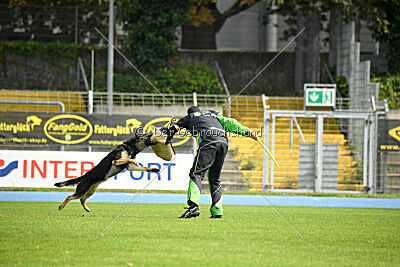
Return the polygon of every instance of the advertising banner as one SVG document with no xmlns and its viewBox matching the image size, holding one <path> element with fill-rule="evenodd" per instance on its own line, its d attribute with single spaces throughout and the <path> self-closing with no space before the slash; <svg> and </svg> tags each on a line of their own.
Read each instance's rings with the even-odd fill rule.
<svg viewBox="0 0 400 267">
<path fill-rule="evenodd" d="M 54 183 L 81 176 L 97 164 L 108 154 L 104 152 L 70 152 L 48 151 L 27 151 L 3 150 L 0 154 L 0 187 L 29 187 L 54 188 Z M 164 161 L 152 153 L 139 153 L 136 158 L 142 166 L 159 168 L 161 170 L 160 174 L 137 171 L 133 172 L 127 170 L 113 177 L 111 177 L 105 182 L 100 184 L 98 188 L 111 189 L 143 189 L 154 177 L 158 177 L 146 188 L 150 190 L 186 190 L 188 186 L 189 178 L 188 174 L 192 164 L 193 154 L 177 154 L 175 159 L 170 162 Z"/>
<path fill-rule="evenodd" d="M 130 116 L 126 115 L 84 114 L 49 113 L 31 112 L 27 113 L 23 112 L 0 112 L 0 143 L 36 144 L 65 145 L 115 146 L 132 137 L 135 128 L 142 127 L 144 132 L 150 132 L 154 131 L 154 127 L 161 127 L 168 126 L 173 118 L 169 117 L 158 116 L 134 115 Z M 182 132 L 177 134 L 173 140 L 173 146 L 180 149 L 178 151 L 190 151 L 192 143 L 188 142 L 191 138 Z"/>
<path fill-rule="evenodd" d="M 380 151 L 387 151 L 400 152 L 400 120 L 380 120 L 379 123 L 378 131 L 379 141 L 379 146 L 378 146 Z"/>
</svg>

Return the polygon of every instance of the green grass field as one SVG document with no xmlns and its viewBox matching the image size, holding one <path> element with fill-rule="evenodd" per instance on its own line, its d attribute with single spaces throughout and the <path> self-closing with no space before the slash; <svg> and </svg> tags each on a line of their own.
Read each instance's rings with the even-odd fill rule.
<svg viewBox="0 0 400 267">
<path fill-rule="evenodd" d="M 82 266 L 125 266 L 154 265 L 205 266 L 288 265 L 339 266 L 343 265 L 360 266 L 380 265 L 385 266 L 400 266 L 400 210 L 333 208 L 294 207 L 277 207 L 307 238 L 303 239 L 269 206 L 224 206 L 225 215 L 223 220 L 215 220 L 209 219 L 208 205 L 201 205 L 202 214 L 198 218 L 182 220 L 176 218 L 184 212 L 183 205 L 161 204 L 133 204 L 108 228 L 103 237 L 94 238 L 126 204 L 96 203 L 88 203 L 93 212 L 87 214 L 77 202 L 72 202 L 62 211 L 57 210 L 59 203 L 29 202 L 0 202 L 0 265 L 28 265 L 53 266 L 57 265 Z"/>
</svg>

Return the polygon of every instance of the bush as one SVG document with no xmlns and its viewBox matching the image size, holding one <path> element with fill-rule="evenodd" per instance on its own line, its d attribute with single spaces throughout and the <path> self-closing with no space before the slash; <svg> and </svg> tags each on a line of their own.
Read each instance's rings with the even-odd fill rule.
<svg viewBox="0 0 400 267">
<path fill-rule="evenodd" d="M 389 104 L 389 108 L 399 108 L 400 106 L 400 74 L 396 75 L 392 75 L 387 73 L 383 75 L 372 79 L 372 82 L 378 82 L 379 84 L 379 98 L 382 99 L 387 99 Z"/>
<path fill-rule="evenodd" d="M 169 66 L 169 59 L 178 52 L 178 47 L 176 31 L 177 27 L 187 21 L 189 8 L 191 2 L 186 0 L 164 1 L 125 0 L 125 1 L 117 1 L 119 18 L 123 25 L 124 30 L 127 34 L 123 41 L 124 50 L 127 52 L 128 57 L 133 58 L 135 62 L 143 71 L 152 73 L 157 72 L 157 69 Z"/>
<path fill-rule="evenodd" d="M 330 68 L 329 71 L 336 85 L 337 90 L 342 98 L 348 98 L 349 96 L 349 86 L 347 78 L 344 76 L 339 76 L 336 74 L 336 70 L 333 66 L 333 68 Z"/>
<path fill-rule="evenodd" d="M 173 67 L 160 69 L 153 75 L 146 76 L 160 92 L 167 94 L 177 93 L 182 94 L 188 94 L 195 92 L 202 94 L 223 94 L 223 89 L 218 80 L 215 70 L 205 63 L 193 63 L 182 67 Z M 114 77 L 114 92 L 151 93 L 157 93 L 157 91 L 142 77 L 132 70 L 128 70 L 115 70 Z M 95 87 L 95 91 L 106 91 L 107 85 L 107 72 L 102 70 L 100 71 L 96 70 Z"/>
<path fill-rule="evenodd" d="M 249 157 L 247 160 L 247 162 L 245 164 L 241 165 L 241 170 L 255 170 L 258 164 L 257 159 Z"/>
</svg>

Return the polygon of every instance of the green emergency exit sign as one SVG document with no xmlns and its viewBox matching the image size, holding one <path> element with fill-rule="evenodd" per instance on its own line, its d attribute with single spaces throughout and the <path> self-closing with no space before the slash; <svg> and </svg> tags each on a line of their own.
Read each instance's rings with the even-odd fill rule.
<svg viewBox="0 0 400 267">
<path fill-rule="evenodd" d="M 335 107 L 335 103 L 336 85 L 329 85 L 309 84 L 305 84 L 304 92 L 305 104 L 307 106 L 333 107 Z"/>
</svg>

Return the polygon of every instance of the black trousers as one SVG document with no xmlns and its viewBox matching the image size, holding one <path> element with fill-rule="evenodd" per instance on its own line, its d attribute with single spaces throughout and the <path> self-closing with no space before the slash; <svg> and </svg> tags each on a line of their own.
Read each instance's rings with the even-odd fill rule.
<svg viewBox="0 0 400 267">
<path fill-rule="evenodd" d="M 222 138 L 219 140 L 207 141 L 203 141 L 198 148 L 196 156 L 189 174 L 190 178 L 188 193 L 188 204 L 191 206 L 199 204 L 201 187 L 201 182 L 208 170 L 208 177 L 212 202 L 210 210 L 213 215 L 222 215 L 223 212 L 222 207 L 222 189 L 220 183 L 220 175 L 228 149 L 227 139 Z"/>
</svg>

